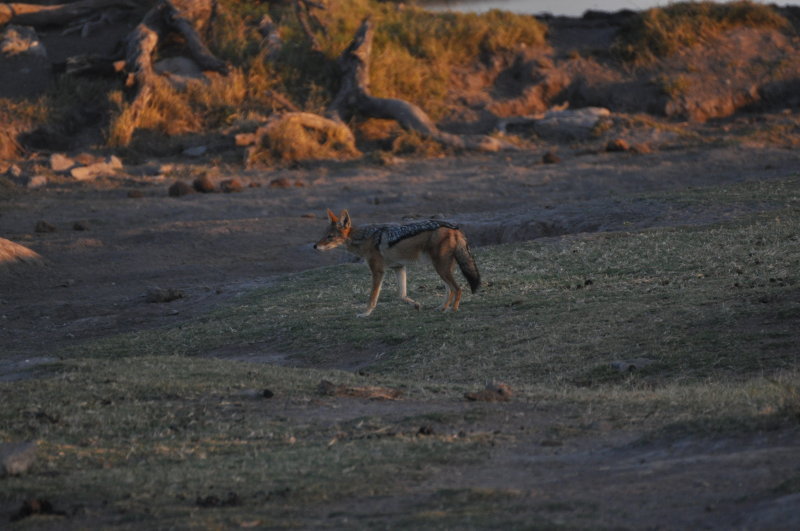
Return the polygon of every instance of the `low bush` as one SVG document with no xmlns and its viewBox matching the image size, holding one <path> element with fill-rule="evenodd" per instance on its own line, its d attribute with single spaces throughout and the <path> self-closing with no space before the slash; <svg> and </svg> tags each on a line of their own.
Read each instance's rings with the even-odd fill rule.
<svg viewBox="0 0 800 531">
<path fill-rule="evenodd" d="M 613 47 L 616 53 L 625 60 L 637 62 L 649 62 L 656 58 L 668 56 L 683 48 L 714 39 L 726 31 L 738 27 L 773 28 L 783 29 L 789 26 L 788 20 L 770 6 L 743 0 L 722 4 L 710 1 L 698 2 L 680 2 L 661 8 L 653 8 L 642 12 L 633 17 L 621 30 Z"/>
</svg>

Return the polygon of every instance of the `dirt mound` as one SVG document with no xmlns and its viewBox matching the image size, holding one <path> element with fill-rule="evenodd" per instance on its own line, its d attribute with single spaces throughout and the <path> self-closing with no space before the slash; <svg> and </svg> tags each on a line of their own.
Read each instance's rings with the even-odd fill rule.
<svg viewBox="0 0 800 531">
<path fill-rule="evenodd" d="M 626 64 L 612 53 L 614 37 L 624 19 L 607 18 L 599 20 L 558 19 L 551 22 L 553 48 L 548 50 L 527 50 L 517 56 L 510 66 L 498 74 L 491 89 L 493 97 L 487 108 L 498 116 L 536 114 L 555 106 L 578 108 L 589 106 L 604 107 L 619 113 L 645 113 L 698 122 L 729 116 L 741 110 L 771 111 L 797 106 L 800 102 L 797 90 L 800 73 L 800 50 L 795 41 L 780 29 L 743 27 L 730 30 L 713 39 L 644 65 Z"/>
</svg>

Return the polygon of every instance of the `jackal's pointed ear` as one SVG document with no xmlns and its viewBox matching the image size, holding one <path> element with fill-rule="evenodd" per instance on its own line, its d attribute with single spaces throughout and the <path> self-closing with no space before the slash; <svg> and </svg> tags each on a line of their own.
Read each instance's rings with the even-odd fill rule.
<svg viewBox="0 0 800 531">
<path fill-rule="evenodd" d="M 339 223 L 342 228 L 348 228 L 351 226 L 351 222 L 349 214 L 347 210 L 346 209 L 341 212 L 339 219 L 340 219 Z"/>
<path fill-rule="evenodd" d="M 338 223 L 339 220 L 333 212 L 329 209 L 327 209 L 327 213 L 329 218 L 332 223 Z"/>
</svg>

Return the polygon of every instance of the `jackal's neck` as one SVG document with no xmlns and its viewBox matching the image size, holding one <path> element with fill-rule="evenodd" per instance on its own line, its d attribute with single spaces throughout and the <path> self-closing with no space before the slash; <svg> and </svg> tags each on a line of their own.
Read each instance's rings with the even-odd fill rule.
<svg viewBox="0 0 800 531">
<path fill-rule="evenodd" d="M 363 226 L 352 226 L 347 243 L 347 249 L 354 253 L 358 254 L 371 246 L 377 245 L 383 225 L 365 225 Z"/>
</svg>

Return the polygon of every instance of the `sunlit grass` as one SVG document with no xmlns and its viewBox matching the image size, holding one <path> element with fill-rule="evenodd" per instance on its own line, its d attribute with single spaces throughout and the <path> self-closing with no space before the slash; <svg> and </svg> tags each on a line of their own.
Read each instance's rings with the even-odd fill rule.
<svg viewBox="0 0 800 531">
<path fill-rule="evenodd" d="M 722 33 L 737 27 L 772 28 L 782 29 L 789 27 L 789 21 L 770 6 L 745 0 L 724 3 L 707 1 L 697 2 L 676 2 L 663 7 L 652 8 L 635 15 L 627 25 L 621 30 L 614 48 L 624 59 L 642 62 L 650 61 L 656 58 L 668 56 L 683 48 L 719 37 Z"/>
</svg>

